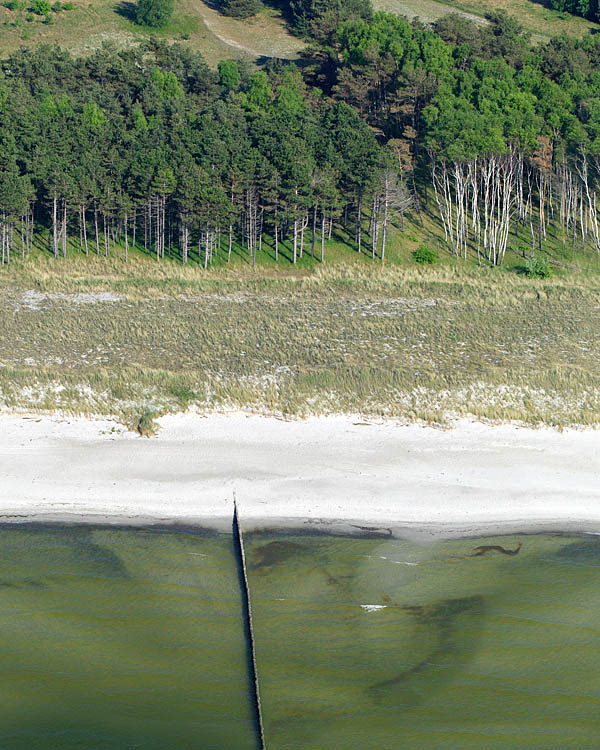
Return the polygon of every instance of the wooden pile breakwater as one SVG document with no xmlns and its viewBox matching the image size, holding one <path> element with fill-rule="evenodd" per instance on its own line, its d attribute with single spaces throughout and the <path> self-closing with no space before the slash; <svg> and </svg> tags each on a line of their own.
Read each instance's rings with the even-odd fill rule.
<svg viewBox="0 0 600 750">
<path fill-rule="evenodd" d="M 261 750 L 266 750 L 266 747 L 261 705 L 259 681 L 257 667 L 254 633 L 251 606 L 251 602 L 244 546 L 243 535 L 240 524 L 237 504 L 234 500 L 233 529 L 233 539 L 238 568 L 242 596 L 243 616 L 248 653 L 249 677 L 258 745 Z"/>
</svg>

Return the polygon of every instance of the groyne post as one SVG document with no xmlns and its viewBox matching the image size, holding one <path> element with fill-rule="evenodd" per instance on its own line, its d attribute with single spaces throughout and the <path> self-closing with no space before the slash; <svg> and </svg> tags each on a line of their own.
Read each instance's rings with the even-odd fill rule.
<svg viewBox="0 0 600 750">
<path fill-rule="evenodd" d="M 234 499 L 233 530 L 233 536 L 240 577 L 243 611 L 243 615 L 247 645 L 249 654 L 250 686 L 253 701 L 254 715 L 257 732 L 257 737 L 260 750 L 266 750 L 265 736 L 264 732 L 257 665 L 250 593 L 247 571 L 243 537 L 238 515 L 237 503 Z"/>
</svg>

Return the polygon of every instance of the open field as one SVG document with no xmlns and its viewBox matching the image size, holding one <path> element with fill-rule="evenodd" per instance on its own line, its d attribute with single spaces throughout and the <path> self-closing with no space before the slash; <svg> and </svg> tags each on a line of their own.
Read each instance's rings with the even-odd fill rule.
<svg viewBox="0 0 600 750">
<path fill-rule="evenodd" d="M 31 258 L 2 269 L 0 276 L 0 406 L 10 409 L 61 410 L 73 413 L 114 415 L 133 425 L 143 412 L 171 412 L 194 406 L 202 410 L 243 409 L 294 416 L 336 413 L 350 413 L 443 423 L 461 415 L 559 425 L 600 422 L 600 277 L 589 270 L 563 272 L 546 281 L 527 279 L 512 270 L 480 267 L 448 257 L 434 267 L 418 268 L 410 258 L 411 239 L 403 236 L 386 266 L 333 245 L 327 249 L 328 263 L 322 267 L 308 255 L 297 268 L 264 260 L 254 273 L 244 259 L 207 271 L 166 260 L 160 263 L 133 253 L 127 266 L 121 258 L 72 257 L 66 262 L 35 253 Z"/>
<path fill-rule="evenodd" d="M 4 55 L 23 46 L 34 46 L 45 43 L 58 44 L 69 49 L 75 54 L 89 54 L 107 42 L 119 48 L 127 48 L 154 34 L 169 41 L 178 41 L 203 54 L 209 64 L 215 66 L 220 59 L 241 57 L 253 61 L 268 56 L 295 58 L 304 43 L 289 34 L 281 17 L 273 8 L 266 9 L 255 18 L 244 22 L 224 17 L 200 0 L 177 0 L 173 20 L 166 28 L 158 30 L 140 27 L 131 19 L 135 3 L 110 0 L 95 0 L 89 3 L 84 0 L 75 0 L 73 9 L 51 14 L 52 24 L 42 23 L 41 17 L 32 15 L 27 8 L 16 10 L 0 7 L 0 42 Z"/>
<path fill-rule="evenodd" d="M 405 15 L 410 18 L 418 16 L 428 23 L 448 13 L 460 13 L 475 19 L 484 17 L 486 13 L 503 9 L 511 15 L 516 16 L 526 30 L 531 32 L 534 40 L 544 40 L 563 33 L 578 37 L 600 30 L 600 25 L 574 16 L 553 11 L 542 2 L 534 0 L 373 0 L 374 8 Z"/>
</svg>

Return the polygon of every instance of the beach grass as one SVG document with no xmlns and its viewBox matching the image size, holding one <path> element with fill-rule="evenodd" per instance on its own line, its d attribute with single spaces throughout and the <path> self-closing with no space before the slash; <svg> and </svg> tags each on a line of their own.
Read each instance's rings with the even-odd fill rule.
<svg viewBox="0 0 600 750">
<path fill-rule="evenodd" d="M 596 254 L 571 255 L 548 279 L 530 279 L 520 272 L 522 258 L 513 251 L 502 269 L 457 259 L 438 247 L 439 262 L 424 267 L 414 262 L 412 253 L 424 240 L 411 225 L 395 235 L 386 263 L 359 255 L 339 238 L 326 247 L 326 264 L 306 254 L 297 266 L 270 258 L 267 244 L 255 269 L 239 247 L 228 265 L 222 255 L 212 270 L 204 271 L 198 262 L 185 267 L 175 260 L 158 261 L 132 251 L 127 265 L 118 249 L 110 258 L 83 255 L 70 248 L 71 258 L 55 260 L 40 250 L 0 271 L 0 403 L 3 409 L 112 415 L 136 430 L 144 413 L 158 415 L 193 408 L 203 411 L 245 410 L 293 417 L 345 413 L 443 424 L 462 416 L 558 426 L 597 424 L 600 420 L 600 281 Z"/>
</svg>

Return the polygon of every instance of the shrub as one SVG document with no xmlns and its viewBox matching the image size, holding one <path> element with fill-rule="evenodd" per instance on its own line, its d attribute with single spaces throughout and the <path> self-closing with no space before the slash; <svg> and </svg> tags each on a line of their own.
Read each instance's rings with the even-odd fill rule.
<svg viewBox="0 0 600 750">
<path fill-rule="evenodd" d="M 51 6 L 49 0 L 34 0 L 31 10 L 36 14 L 46 16 L 51 12 Z"/>
<path fill-rule="evenodd" d="M 138 433 L 144 437 L 151 437 L 158 431 L 158 427 L 154 420 L 155 413 L 149 409 L 145 409 L 138 421 L 136 427 Z"/>
<path fill-rule="evenodd" d="M 138 24 L 156 28 L 166 25 L 172 16 L 174 4 L 174 0 L 138 0 L 135 17 Z"/>
<path fill-rule="evenodd" d="M 549 278 L 551 275 L 551 269 L 546 259 L 534 256 L 526 259 L 525 270 L 525 274 L 531 278 Z"/>
<path fill-rule="evenodd" d="M 234 60 L 221 60 L 218 65 L 218 70 L 220 82 L 228 91 L 236 90 L 240 84 L 241 78 L 239 68 Z"/>
<path fill-rule="evenodd" d="M 62 4 L 62 9 L 65 10 L 73 10 L 74 8 L 75 7 L 73 2 L 68 1 L 68 2 Z"/>
<path fill-rule="evenodd" d="M 262 6 L 262 0 L 223 0 L 221 8 L 223 14 L 236 18 L 244 19 L 253 16 L 261 10 Z"/>
<path fill-rule="evenodd" d="M 432 264 L 436 262 L 437 258 L 436 252 L 430 248 L 424 245 L 422 245 L 413 252 L 413 257 L 416 263 L 423 264 Z"/>
</svg>

